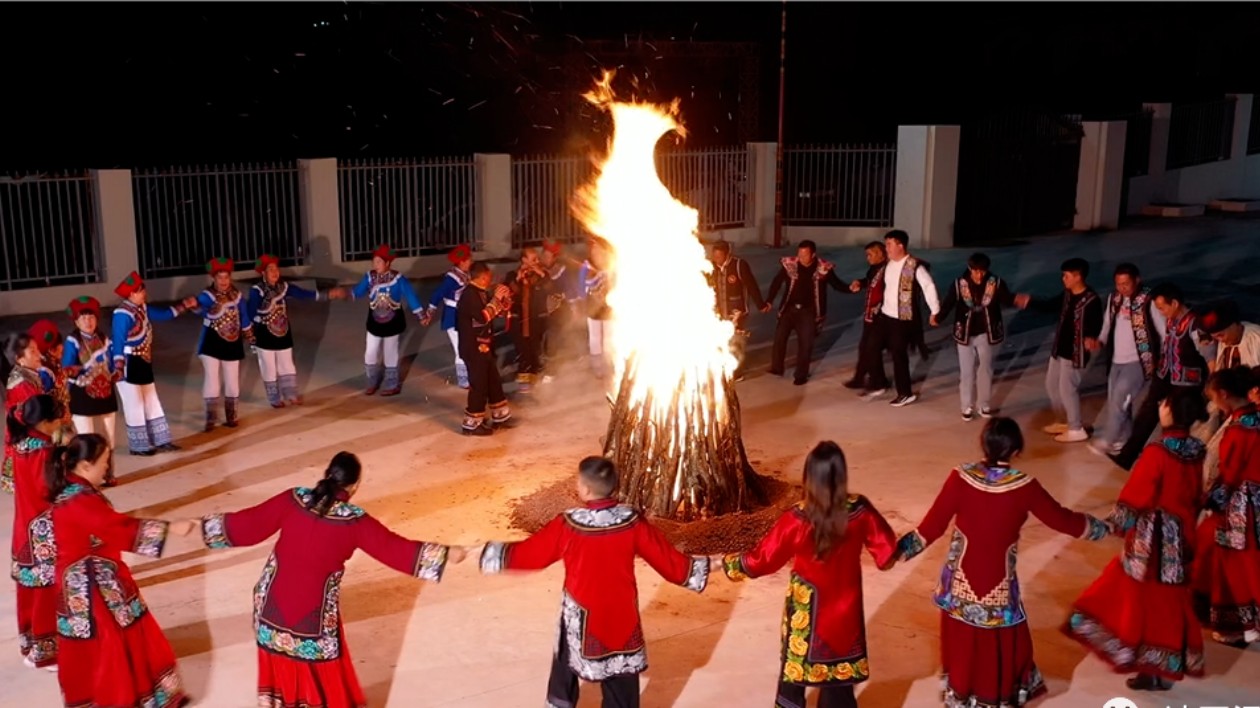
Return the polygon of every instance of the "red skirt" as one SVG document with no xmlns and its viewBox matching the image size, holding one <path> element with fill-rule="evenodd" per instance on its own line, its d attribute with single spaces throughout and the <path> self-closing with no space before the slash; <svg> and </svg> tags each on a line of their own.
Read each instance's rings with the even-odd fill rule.
<svg viewBox="0 0 1260 708">
<path fill-rule="evenodd" d="M 97 591 L 92 593 L 94 636 L 89 639 L 59 637 L 59 666 L 58 677 L 67 708 L 169 708 L 183 705 L 187 701 L 177 669 L 174 653 L 151 613 L 147 612 L 126 628 L 119 627 Z"/>
<path fill-rule="evenodd" d="M 57 634 L 56 621 L 57 591 L 56 587 L 39 587 L 35 588 L 16 585 L 16 611 L 18 623 L 19 643 L 21 654 L 38 667 L 43 667 L 57 664 Z"/>
<path fill-rule="evenodd" d="M 1240 636 L 1248 630 L 1260 631 L 1260 551 L 1249 538 L 1246 550 L 1235 550 L 1222 547 L 1216 543 L 1216 531 L 1225 521 L 1220 514 L 1213 514 L 1203 521 L 1199 528 L 1192 584 L 1194 595 L 1194 604 L 1201 620 L 1213 630 L 1229 638 Z"/>
<path fill-rule="evenodd" d="M 269 651 L 260 646 L 258 650 L 258 705 L 273 708 L 365 708 L 367 703 L 355 672 L 343 631 L 341 637 L 340 656 L 336 659 L 317 662 L 303 661 Z"/>
<path fill-rule="evenodd" d="M 1021 705 L 1047 691 L 1042 677 L 1033 660 L 1033 644 L 1027 622 L 1012 626 L 986 629 L 973 626 L 941 612 L 941 647 L 943 674 L 946 683 L 945 704 L 947 708 L 970 706 L 977 708 L 992 708 Z"/>
<path fill-rule="evenodd" d="M 1081 642 L 1113 667 L 1118 672 L 1136 672 L 1156 675 L 1174 681 L 1190 676 L 1202 676 L 1204 671 L 1202 628 L 1194 613 L 1189 585 L 1169 585 L 1150 580 L 1143 582 L 1136 581 L 1125 572 L 1119 559 L 1113 559 L 1100 576 L 1077 600 L 1065 631 Z"/>
</svg>

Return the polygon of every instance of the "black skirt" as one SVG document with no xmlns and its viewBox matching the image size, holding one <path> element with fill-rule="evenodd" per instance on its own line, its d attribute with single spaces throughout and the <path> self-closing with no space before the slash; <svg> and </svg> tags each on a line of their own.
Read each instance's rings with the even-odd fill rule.
<svg viewBox="0 0 1260 708">
<path fill-rule="evenodd" d="M 230 342 L 222 338 L 213 328 L 203 326 L 203 337 L 197 355 L 203 355 L 223 361 L 240 361 L 244 359 L 244 343 L 242 338 L 238 338 L 235 342 Z"/>
<path fill-rule="evenodd" d="M 91 395 L 85 388 L 72 384 L 68 386 L 70 399 L 69 406 L 72 415 L 92 417 L 114 413 L 119 409 L 114 387 L 110 384 L 107 396 L 98 398 Z"/>
<path fill-rule="evenodd" d="M 367 332 L 377 337 L 384 338 L 402 334 L 406 328 L 406 316 L 402 310 L 394 310 L 393 315 L 390 319 L 384 322 L 378 322 L 369 308 L 366 323 Z"/>
<path fill-rule="evenodd" d="M 125 375 L 124 380 L 128 383 L 135 385 L 143 385 L 152 384 L 155 382 L 152 364 L 140 357 L 133 355 L 127 355 L 125 366 Z"/>
<path fill-rule="evenodd" d="M 279 336 L 274 334 L 262 323 L 255 322 L 252 327 L 255 334 L 255 346 L 259 349 L 271 351 L 280 351 L 293 348 L 293 338 L 291 333 L 291 329 L 287 329 L 283 335 Z"/>
</svg>

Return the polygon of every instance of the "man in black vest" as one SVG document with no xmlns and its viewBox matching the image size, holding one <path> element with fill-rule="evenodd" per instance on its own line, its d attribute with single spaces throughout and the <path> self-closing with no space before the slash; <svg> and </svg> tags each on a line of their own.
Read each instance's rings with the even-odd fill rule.
<svg viewBox="0 0 1260 708">
<path fill-rule="evenodd" d="M 762 297 L 758 284 L 747 262 L 741 258 L 732 255 L 730 245 L 722 239 L 713 244 L 711 259 L 715 268 L 708 279 L 715 292 L 716 310 L 720 317 L 733 323 L 735 328 L 735 336 L 732 341 L 732 350 L 738 361 L 734 377 L 736 381 L 742 380 L 747 344 L 750 333 L 747 328 L 748 316 L 752 309 L 763 310 L 767 303 Z"/>
<path fill-rule="evenodd" d="M 872 352 L 871 341 L 874 336 L 874 326 L 864 318 L 858 349 L 858 361 L 852 378 L 841 385 L 856 390 L 870 390 L 887 389 L 888 383 L 881 367 L 876 368 L 872 366 L 872 357 L 882 357 L 882 350 Z M 854 280 L 850 285 L 850 292 L 856 294 L 871 286 L 872 281 L 887 259 L 886 249 L 882 241 L 872 241 L 865 246 L 864 253 L 869 268 L 863 278 Z"/>
<path fill-rule="evenodd" d="M 787 342 L 794 330 L 797 337 L 797 354 L 794 381 L 794 385 L 803 385 L 807 381 L 815 338 L 827 311 L 826 285 L 846 293 L 850 287 L 838 278 L 831 263 L 816 257 L 816 244 L 812 241 L 806 240 L 799 243 L 798 256 L 781 258 L 781 268 L 772 283 L 763 311 L 768 311 L 779 290 L 786 285 L 786 292 L 780 304 L 771 361 L 770 373 L 776 375 L 784 374 Z"/>
<path fill-rule="evenodd" d="M 960 370 L 960 394 L 961 414 L 964 421 L 972 421 L 978 410 L 980 417 L 989 418 L 994 414 L 991 405 L 994 354 L 1004 340 L 1004 325 L 1001 307 L 1016 307 L 1016 297 L 1008 288 L 1005 281 L 990 271 L 991 261 L 987 254 L 976 252 L 967 259 L 967 271 L 954 281 L 942 298 L 941 313 L 954 312 L 953 336 L 957 346 Z M 938 316 L 932 316 L 929 323 L 934 327 L 939 325 Z"/>
<path fill-rule="evenodd" d="M 867 293 L 865 321 L 875 326 L 875 335 L 870 341 L 871 351 L 878 352 L 887 347 L 892 355 L 894 379 L 897 396 L 889 403 L 895 407 L 903 407 L 918 399 L 911 389 L 909 348 L 922 340 L 922 323 L 916 314 L 920 296 L 927 302 L 931 318 L 938 316 L 940 311 L 936 288 L 926 264 L 907 252 L 908 235 L 904 230 L 897 229 L 887 232 L 884 241 L 888 259 L 873 278 Z M 883 379 L 882 355 L 876 353 L 871 362 L 874 381 Z M 871 401 L 886 392 L 883 388 L 867 391 L 863 398 Z"/>
</svg>

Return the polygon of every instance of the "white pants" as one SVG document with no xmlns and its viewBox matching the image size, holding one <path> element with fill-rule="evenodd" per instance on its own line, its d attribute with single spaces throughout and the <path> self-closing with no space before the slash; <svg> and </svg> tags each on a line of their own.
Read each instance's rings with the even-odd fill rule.
<svg viewBox="0 0 1260 708">
<path fill-rule="evenodd" d="M 228 398 L 239 398 L 240 392 L 240 361 L 225 361 L 204 355 L 198 355 L 204 370 L 203 389 L 203 399 L 217 399 L 221 394 Z"/>
<path fill-rule="evenodd" d="M 397 368 L 399 361 L 399 347 L 400 335 L 395 335 L 383 338 L 367 333 L 366 338 L 365 364 L 370 366 L 379 365 L 382 358 L 382 348 L 385 368 Z"/>
<path fill-rule="evenodd" d="M 465 363 L 460 356 L 459 351 L 459 337 L 457 328 L 453 328 L 445 331 L 447 331 L 454 353 L 457 369 L 461 369 L 464 367 Z"/>
<path fill-rule="evenodd" d="M 599 320 L 587 318 L 589 351 L 591 356 L 612 355 L 612 320 Z"/>
<path fill-rule="evenodd" d="M 164 418 L 164 412 L 154 384 L 135 385 L 125 381 L 121 381 L 116 384 L 123 410 L 125 423 L 129 427 L 143 428 L 147 421 Z"/>
<path fill-rule="evenodd" d="M 276 350 L 257 349 L 261 376 L 263 382 L 276 382 L 280 376 L 296 375 L 296 370 L 293 358 L 293 349 Z"/>
<path fill-rule="evenodd" d="M 76 432 L 80 434 L 90 434 L 95 433 L 102 434 L 106 439 L 110 448 L 115 448 L 115 413 L 109 413 L 96 416 L 88 416 L 72 415 L 72 422 Z"/>
</svg>

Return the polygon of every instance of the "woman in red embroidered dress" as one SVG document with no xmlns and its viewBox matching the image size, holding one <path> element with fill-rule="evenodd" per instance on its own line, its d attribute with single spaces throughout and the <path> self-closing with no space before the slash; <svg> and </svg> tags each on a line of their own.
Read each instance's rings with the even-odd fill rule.
<svg viewBox="0 0 1260 708">
<path fill-rule="evenodd" d="M 28 398 L 46 392 L 38 372 L 41 360 L 39 350 L 34 340 L 29 334 L 20 333 L 11 337 L 5 344 L 5 355 L 12 367 L 6 382 L 5 401 L 5 412 L 6 418 Z M 0 467 L 0 489 L 13 494 L 13 465 L 14 447 L 17 441 L 11 438 L 6 425 L 4 445 L 4 457 Z"/>
<path fill-rule="evenodd" d="M 182 536 L 193 529 L 191 522 L 168 522 L 151 519 L 138 519 L 115 511 L 99 489 L 105 480 L 110 458 L 109 444 L 100 434 L 74 436 L 68 446 L 57 451 L 48 470 L 49 495 L 53 497 L 52 520 L 57 553 L 56 572 L 58 615 L 59 680 L 66 708 L 126 707 L 165 708 L 184 705 L 188 700 L 182 688 L 173 651 L 142 598 L 128 566 L 120 559 L 123 550 L 153 558 L 161 556 L 169 529 Z"/>
<path fill-rule="evenodd" d="M 1195 543 L 1205 445 L 1187 432 L 1194 423 L 1207 418 L 1204 403 L 1197 391 L 1187 391 L 1167 397 L 1159 406 L 1163 440 L 1146 445 L 1108 520 L 1116 533 L 1125 535 L 1124 550 L 1077 600 L 1067 626 L 1068 633 L 1094 651 L 1118 672 L 1138 672 L 1125 683 L 1132 690 L 1166 690 L 1186 675 L 1203 676 L 1204 664 L 1202 628 L 1194 614 L 1189 584 L 1189 566 Z"/>
<path fill-rule="evenodd" d="M 1226 416 L 1219 448 L 1219 475 L 1207 493 L 1206 506 L 1210 513 L 1199 526 L 1193 584 L 1196 604 L 1200 617 L 1213 631 L 1214 640 L 1240 648 L 1260 639 L 1260 413 L 1248 397 L 1255 384 L 1253 369 L 1238 367 L 1214 372 L 1207 383 L 1206 394 Z"/>
<path fill-rule="evenodd" d="M 10 435 L 17 440 L 13 467 L 15 502 L 12 542 L 12 576 L 16 584 L 16 610 L 19 634 L 19 647 L 27 667 L 56 670 L 57 652 L 56 627 L 55 548 L 53 544 L 49 501 L 45 473 L 52 451 L 52 436 L 61 422 L 52 396 L 42 394 L 29 398 L 9 414 L 7 424 Z"/>
<path fill-rule="evenodd" d="M 448 560 L 458 563 L 466 556 L 463 548 L 407 539 L 391 531 L 362 509 L 348 502 L 360 485 L 361 465 L 356 455 L 340 451 L 331 461 L 322 480 L 313 489 L 297 488 L 285 491 L 260 504 L 240 511 L 209 515 L 200 520 L 204 544 L 213 549 L 255 545 L 281 532 L 254 591 L 256 641 L 258 645 L 258 705 L 270 708 L 357 708 L 367 705 L 344 636 L 339 603 L 340 586 L 346 562 L 358 548 L 389 567 L 424 580 L 440 582 Z"/>
<path fill-rule="evenodd" d="M 791 559 L 792 569 L 784 613 L 779 683 L 775 706 L 782 708 L 804 708 L 806 686 L 820 688 L 819 708 L 857 708 L 854 686 L 869 677 L 863 607 L 861 553 L 865 547 L 882 571 L 894 564 L 897 538 L 887 522 L 865 497 L 848 493 L 847 465 L 843 452 L 835 442 L 826 441 L 818 444 L 807 458 L 803 472 L 804 500 L 782 515 L 765 537 L 750 552 L 726 555 L 723 568 L 733 581 L 772 574 Z"/>
<path fill-rule="evenodd" d="M 919 528 L 898 540 L 898 553 L 902 559 L 911 559 L 944 534 L 953 519 L 956 524 L 934 599 L 941 613 L 941 656 L 945 681 L 944 704 L 947 708 L 991 708 L 1019 706 L 1047 690 L 1033 659 L 1033 646 L 1015 567 L 1020 530 L 1031 514 L 1057 532 L 1094 541 L 1106 536 L 1108 525 L 1094 517 L 1064 508 L 1033 478 L 1009 465 L 1025 446 L 1019 425 L 1011 418 L 995 417 L 987 423 L 981 435 L 984 461 L 955 467 Z"/>
</svg>

